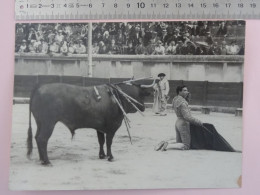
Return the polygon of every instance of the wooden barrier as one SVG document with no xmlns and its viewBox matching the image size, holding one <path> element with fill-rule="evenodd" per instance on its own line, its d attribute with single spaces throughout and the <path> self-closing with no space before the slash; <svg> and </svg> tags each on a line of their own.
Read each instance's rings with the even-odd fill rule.
<svg viewBox="0 0 260 195">
<path fill-rule="evenodd" d="M 202 81 L 191 81 L 173 80 L 169 80 L 170 90 L 169 95 L 171 99 L 167 102 L 171 105 L 173 97 L 177 95 L 175 90 L 177 86 L 182 85 L 186 85 L 191 94 L 191 100 L 190 105 L 198 105 L 208 107 L 212 106 L 242 108 L 243 96 L 242 98 L 243 90 L 243 82 L 235 83 L 222 83 Z M 14 81 L 14 97 L 29 97 L 32 90 L 35 86 L 50 83 L 58 82 L 59 83 L 66 83 L 81 86 L 90 86 L 103 84 L 110 83 L 116 83 L 131 79 L 129 78 L 92 78 L 86 77 L 66 76 L 44 75 L 29 76 L 27 75 L 16 75 Z M 153 92 L 151 95 L 145 98 L 145 102 L 149 103 L 153 103 Z M 151 84 L 153 80 L 143 80 L 136 83 L 143 84 Z"/>
<path fill-rule="evenodd" d="M 243 109 L 241 108 L 237 108 L 235 112 L 235 116 L 242 116 Z"/>
<path fill-rule="evenodd" d="M 202 107 L 202 113 L 205 114 L 210 114 L 210 108 L 208 107 Z"/>
</svg>

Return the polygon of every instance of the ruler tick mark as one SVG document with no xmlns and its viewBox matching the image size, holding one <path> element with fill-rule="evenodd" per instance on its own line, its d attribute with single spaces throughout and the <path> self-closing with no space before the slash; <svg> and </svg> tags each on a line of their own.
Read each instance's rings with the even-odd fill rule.
<svg viewBox="0 0 260 195">
<path fill-rule="evenodd" d="M 174 18 L 179 18 L 186 19 L 190 18 L 197 19 L 218 19 L 228 17 L 225 19 L 244 19 L 248 18 L 253 19 L 260 19 L 260 8 L 255 0 L 205 0 L 190 0 L 185 2 L 181 0 L 175 0 L 171 1 L 167 0 L 163 0 L 161 4 L 159 0 L 152 0 L 152 11 L 144 0 L 125 0 L 121 1 L 113 0 L 95 0 L 92 4 L 92 0 L 67 0 L 63 1 L 51 0 L 15 0 L 15 16 L 16 20 L 22 20 L 26 18 L 30 20 L 49 19 L 65 19 L 69 18 L 84 19 L 99 19 L 100 15 L 104 17 L 105 16 L 110 19 L 119 19 L 123 17 L 126 19 L 136 18 L 137 19 L 145 19 L 149 17 L 161 19 Z M 124 5 L 122 2 L 127 2 L 131 6 L 128 10 L 128 14 L 125 13 L 126 9 L 117 9 L 115 13 L 113 7 L 114 2 L 117 3 L 117 8 Z M 136 9 L 135 4 L 143 2 L 147 6 Z M 92 7 L 96 14 L 89 17 L 89 13 L 86 14 L 86 9 L 90 11 Z M 101 9 L 105 12 L 100 13 L 100 11 L 96 13 L 99 8 L 108 8 L 109 9 Z M 207 5 L 201 9 L 196 8 L 202 8 L 201 4 Z M 176 10 L 172 14 L 172 8 Z M 166 3 L 168 7 L 165 7 Z"/>
</svg>

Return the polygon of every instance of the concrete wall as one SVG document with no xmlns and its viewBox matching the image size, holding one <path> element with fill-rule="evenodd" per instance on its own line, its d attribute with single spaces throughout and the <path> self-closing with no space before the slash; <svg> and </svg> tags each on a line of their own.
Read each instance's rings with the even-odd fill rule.
<svg viewBox="0 0 260 195">
<path fill-rule="evenodd" d="M 243 82 L 243 74 L 244 56 L 184 56 L 186 55 L 178 56 L 155 56 L 133 55 L 93 55 L 93 77 L 100 78 L 129 78 L 134 76 L 136 78 L 153 76 L 157 78 L 157 74 L 161 72 L 165 72 L 169 80 L 201 81 L 220 82 Z M 40 54 L 31 54 L 28 53 L 24 54 L 15 54 L 15 75 L 51 75 L 74 76 L 88 76 L 88 66 L 87 55 L 83 54 L 77 54 L 69 56 L 63 56 L 59 54 L 52 56 Z"/>
</svg>

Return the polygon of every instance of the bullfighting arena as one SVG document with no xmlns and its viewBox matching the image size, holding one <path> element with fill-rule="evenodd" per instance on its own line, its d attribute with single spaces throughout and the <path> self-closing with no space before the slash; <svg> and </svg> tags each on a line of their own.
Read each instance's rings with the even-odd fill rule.
<svg viewBox="0 0 260 195">
<path fill-rule="evenodd" d="M 111 162 L 98 159 L 99 146 L 96 131 L 89 129 L 78 129 L 72 141 L 70 132 L 63 124 L 59 123 L 56 126 L 48 144 L 48 153 L 52 166 L 46 167 L 40 164 L 35 139 L 34 141 L 32 159 L 28 160 L 26 157 L 26 144 L 29 112 L 28 104 L 18 104 L 13 106 L 13 120 L 10 161 L 10 189 L 15 190 L 78 190 L 101 189 L 141 189 L 184 188 L 216 188 L 239 187 L 237 181 L 242 172 L 242 153 L 219 152 L 215 151 L 199 150 L 179 151 L 170 149 L 164 152 L 158 151 L 154 151 L 154 146 L 164 139 L 175 136 L 174 126 L 176 119 L 175 113 L 168 111 L 168 115 L 164 117 L 154 115 L 151 109 L 146 109 L 144 118 L 139 113 L 127 115 L 131 121 L 131 127 L 130 131 L 133 144 L 130 143 L 124 123 L 117 132 L 113 140 L 112 151 L 115 161 Z M 198 118 L 205 122 L 214 124 L 219 133 L 237 150 L 242 150 L 242 118 L 232 114 L 216 113 L 212 112 L 208 116 L 199 112 L 192 112 L 193 116 Z M 36 126 L 33 118 L 33 136 L 36 132 Z"/>
</svg>

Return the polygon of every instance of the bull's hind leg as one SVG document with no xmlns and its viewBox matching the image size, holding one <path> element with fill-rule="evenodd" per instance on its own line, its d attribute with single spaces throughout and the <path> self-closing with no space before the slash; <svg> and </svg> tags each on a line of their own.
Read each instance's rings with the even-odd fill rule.
<svg viewBox="0 0 260 195">
<path fill-rule="evenodd" d="M 39 156 L 41 163 L 43 160 L 43 156 L 41 150 L 40 152 L 40 147 L 37 141 L 37 138 L 39 134 L 40 127 L 41 126 L 37 125 L 37 129 L 35 137 L 37 145 Z"/>
<path fill-rule="evenodd" d="M 45 124 L 46 125 L 42 125 L 40 129 L 39 128 L 36 136 L 36 140 L 39 152 L 40 158 L 41 161 L 43 165 L 49 165 L 50 163 L 49 159 L 48 158 L 47 151 L 47 147 L 48 141 L 53 131 L 55 125 Z"/>
<path fill-rule="evenodd" d="M 115 133 L 110 133 L 106 135 L 106 141 L 107 151 L 108 161 L 113 161 L 114 158 L 112 154 L 111 149 L 113 138 Z"/>
<path fill-rule="evenodd" d="M 105 138 L 104 133 L 102 133 L 98 131 L 97 130 L 97 134 L 100 148 L 99 153 L 99 158 L 102 159 L 106 158 L 106 157 L 103 147 L 105 142 Z"/>
</svg>

